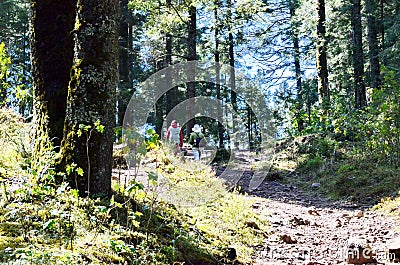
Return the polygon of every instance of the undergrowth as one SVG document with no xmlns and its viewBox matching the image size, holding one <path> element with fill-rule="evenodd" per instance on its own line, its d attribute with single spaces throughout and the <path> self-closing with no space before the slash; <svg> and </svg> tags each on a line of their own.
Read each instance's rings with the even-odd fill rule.
<svg viewBox="0 0 400 265">
<path fill-rule="evenodd" d="M 63 172 L 56 172 L 52 169 L 54 154 L 51 150 L 42 153 L 49 155 L 41 158 L 42 165 L 39 178 L 37 171 L 32 170 L 29 158 L 29 143 L 24 143 L 24 135 L 18 131 L 30 127 L 16 116 L 15 123 L 8 119 L 1 118 L 10 114 L 7 110 L 0 113 L 1 138 L 5 150 L 0 157 L 1 182 L 0 221 L 0 262 L 7 264 L 240 264 L 251 264 L 252 246 L 261 243 L 267 228 L 267 222 L 259 218 L 251 209 L 251 200 L 235 191 L 227 193 L 221 181 L 217 179 L 210 167 L 204 165 L 175 161 L 161 148 L 151 145 L 143 166 L 149 168 L 145 176 L 145 180 L 141 181 L 133 176 L 123 183 L 113 180 L 114 194 L 111 198 L 80 198 L 76 190 L 71 189 L 66 183 L 56 184 L 54 180 L 57 174 L 70 174 L 70 168 Z M 204 201 L 196 207 L 188 207 L 176 206 L 158 193 L 156 188 L 163 183 L 169 183 L 175 190 L 173 194 L 176 198 L 185 199 L 192 203 Z M 184 187 L 196 187 L 197 193 L 181 193 Z"/>
<path fill-rule="evenodd" d="M 31 156 L 30 134 L 31 125 L 23 122 L 23 117 L 17 114 L 12 109 L 2 108 L 0 111 L 0 144 L 1 148 L 0 155 L 0 177 L 11 177 L 20 176 L 23 172 L 23 171 L 30 162 Z"/>
<path fill-rule="evenodd" d="M 380 201 L 381 198 L 397 194 L 400 186 L 400 169 L 393 165 L 380 162 L 372 156 L 363 151 L 364 146 L 357 142 L 341 141 L 329 136 L 322 134 L 316 134 L 299 137 L 291 140 L 283 141 L 278 147 L 277 160 L 274 167 L 274 171 L 280 172 L 282 181 L 288 183 L 294 184 L 306 190 L 322 194 L 327 197 L 338 200 L 345 200 L 365 204 L 374 204 Z M 314 183 L 320 184 L 316 190 L 312 185 Z"/>
<path fill-rule="evenodd" d="M 400 217 L 400 193 L 396 195 L 398 196 L 396 197 L 388 197 L 382 198 L 380 202 L 373 207 L 374 210 L 380 211 L 393 216 Z"/>
</svg>

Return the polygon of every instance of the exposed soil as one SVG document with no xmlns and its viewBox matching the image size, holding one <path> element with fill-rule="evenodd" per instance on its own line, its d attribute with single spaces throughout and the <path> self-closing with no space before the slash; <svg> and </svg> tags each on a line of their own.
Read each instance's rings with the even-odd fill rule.
<svg viewBox="0 0 400 265">
<path fill-rule="evenodd" d="M 263 182 L 256 190 L 248 190 L 249 182 L 252 176 L 252 170 L 245 172 L 238 184 L 244 192 L 257 199 L 253 206 L 254 210 L 267 219 L 270 223 L 270 235 L 266 237 L 263 245 L 255 246 L 256 252 L 254 259 L 254 264 L 309 264 L 346 264 L 346 250 L 349 239 L 355 239 L 367 242 L 372 249 L 376 262 L 362 264 L 389 264 L 388 257 L 385 253 L 387 241 L 398 236 L 400 232 L 397 228 L 400 224 L 399 220 L 371 210 L 370 207 L 328 200 L 305 192 L 293 186 L 285 185 L 275 182 Z"/>
<path fill-rule="evenodd" d="M 255 252 L 253 263 L 257 265 L 304 264 L 308 265 L 325 264 L 348 264 L 346 260 L 347 256 L 346 247 L 349 241 L 354 239 L 366 241 L 371 248 L 376 262 L 359 264 L 389 264 L 389 257 L 386 253 L 386 244 L 389 240 L 400 236 L 400 220 L 393 217 L 389 217 L 380 212 L 372 211 L 370 206 L 330 200 L 306 192 L 294 186 L 282 184 L 275 181 L 264 181 L 257 189 L 249 190 L 249 183 L 253 175 L 250 165 L 253 161 L 247 157 L 241 161 L 245 171 L 238 184 L 242 192 L 253 198 L 255 202 L 251 207 L 270 223 L 269 232 L 262 245 L 254 246 Z M 126 170 L 124 176 L 117 176 L 114 171 L 114 178 L 127 179 Z M 222 168 L 218 168 L 217 174 L 223 172 Z"/>
</svg>

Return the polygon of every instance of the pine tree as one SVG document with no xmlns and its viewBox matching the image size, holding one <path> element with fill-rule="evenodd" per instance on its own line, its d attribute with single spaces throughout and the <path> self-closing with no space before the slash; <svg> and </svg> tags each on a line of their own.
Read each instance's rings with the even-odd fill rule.
<svg viewBox="0 0 400 265">
<path fill-rule="evenodd" d="M 362 36 L 361 13 L 361 0 L 352 0 L 352 14 L 351 18 L 353 38 L 353 57 L 354 83 L 355 105 L 356 109 L 362 108 L 366 106 L 366 90 L 364 80 L 364 60 L 363 49 Z"/>
<path fill-rule="evenodd" d="M 74 63 L 72 69 L 67 101 L 67 111 L 65 123 L 64 136 L 61 148 L 61 165 L 70 165 L 74 163 L 83 170 L 84 174 L 72 174 L 68 176 L 71 187 L 78 189 L 81 196 L 90 195 L 111 194 L 112 153 L 113 145 L 113 129 L 115 124 L 116 88 L 118 73 L 118 45 L 119 5 L 118 0 L 86 0 L 78 2 L 77 7 L 78 12 L 75 23 L 75 34 L 74 38 L 75 44 Z"/>
<path fill-rule="evenodd" d="M 318 18 L 317 31 L 318 40 L 317 41 L 317 62 L 318 84 L 318 92 L 320 97 L 320 101 L 326 113 L 329 108 L 330 99 L 329 88 L 328 76 L 327 53 L 326 24 L 325 4 L 325 0 L 318 0 L 317 7 Z"/>
<path fill-rule="evenodd" d="M 67 91 L 73 59 L 73 38 L 72 34 L 75 20 L 75 9 L 76 1 L 70 1 L 56 0 L 52 1 L 32 0 L 31 2 L 32 14 L 31 18 L 32 30 L 32 40 L 31 44 L 32 56 L 32 72 L 34 84 L 34 113 L 36 128 L 36 154 L 41 147 L 41 140 L 44 136 L 43 133 L 46 129 L 49 139 L 53 141 L 54 146 L 59 146 L 63 136 L 64 121 L 66 113 L 66 107 Z"/>
</svg>

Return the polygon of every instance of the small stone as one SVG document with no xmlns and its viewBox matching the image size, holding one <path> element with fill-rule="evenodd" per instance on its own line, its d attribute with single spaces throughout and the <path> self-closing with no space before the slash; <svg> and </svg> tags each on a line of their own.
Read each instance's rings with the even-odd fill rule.
<svg viewBox="0 0 400 265">
<path fill-rule="evenodd" d="M 320 214 L 319 215 L 318 211 L 310 209 L 309 208 L 308 213 L 311 215 L 319 216 Z"/>
<path fill-rule="evenodd" d="M 237 256 L 236 249 L 232 247 L 228 247 L 227 250 L 227 258 L 230 260 L 235 260 Z"/>
<path fill-rule="evenodd" d="M 319 183 L 312 183 L 311 185 L 311 189 L 317 189 L 322 185 Z"/>
<path fill-rule="evenodd" d="M 360 218 L 364 216 L 363 210 L 362 212 L 361 210 L 357 212 L 355 216 L 359 218 Z"/>
<path fill-rule="evenodd" d="M 285 234 L 283 235 L 281 235 L 281 237 L 282 241 L 288 244 L 293 244 L 297 243 L 297 240 L 293 239 L 289 236 Z"/>
<path fill-rule="evenodd" d="M 247 227 L 252 228 L 256 230 L 260 230 L 259 226 L 253 221 L 246 221 L 245 224 Z"/>
<path fill-rule="evenodd" d="M 288 222 L 291 223 L 291 224 L 296 226 L 303 225 L 309 225 L 310 223 L 310 221 L 309 220 L 305 220 L 301 218 L 294 217 Z"/>
</svg>

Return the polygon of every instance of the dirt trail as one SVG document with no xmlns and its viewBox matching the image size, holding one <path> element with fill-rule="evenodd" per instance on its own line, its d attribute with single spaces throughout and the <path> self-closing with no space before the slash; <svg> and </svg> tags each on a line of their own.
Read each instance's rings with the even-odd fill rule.
<svg viewBox="0 0 400 265">
<path fill-rule="evenodd" d="M 257 198 L 256 202 L 252 207 L 270 222 L 270 235 L 265 240 L 264 244 L 256 247 L 256 253 L 253 263 L 258 265 L 265 264 L 305 264 L 309 265 L 318 264 L 346 264 L 344 252 L 346 244 L 349 238 L 363 238 L 367 240 L 373 251 L 378 262 L 373 264 L 388 264 L 387 255 L 385 255 L 385 243 L 400 234 L 396 227 L 400 226 L 400 220 L 385 216 L 381 213 L 369 210 L 369 207 L 353 205 L 346 203 L 327 200 L 307 193 L 295 187 L 274 182 L 264 182 L 256 189 L 251 192 L 248 188 L 248 184 L 252 176 L 252 172 L 247 170 L 238 184 L 250 196 Z"/>
<path fill-rule="evenodd" d="M 400 235 L 400 220 L 386 216 L 382 213 L 371 211 L 370 207 L 329 200 L 307 193 L 296 187 L 289 185 L 284 185 L 277 182 L 270 182 L 264 181 L 256 190 L 249 190 L 249 185 L 253 172 L 250 168 L 252 161 L 242 159 L 244 163 L 242 169 L 246 170 L 238 184 L 243 192 L 254 198 L 255 202 L 252 206 L 257 213 L 268 220 L 270 224 L 269 233 L 262 245 L 255 246 L 256 251 L 253 264 L 262 265 L 303 264 L 308 265 L 327 264 L 348 264 L 345 260 L 346 243 L 352 238 L 362 238 L 367 240 L 375 255 L 377 262 L 372 264 L 389 264 L 385 250 L 387 241 Z M 128 176 L 118 176 L 115 171 L 114 177 L 124 179 Z M 217 172 L 222 173 L 221 167 Z"/>
</svg>

